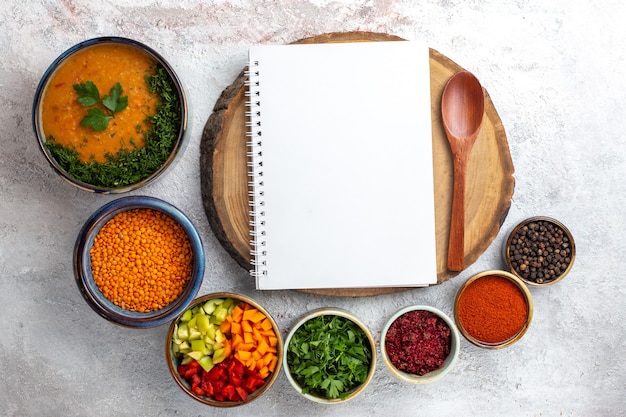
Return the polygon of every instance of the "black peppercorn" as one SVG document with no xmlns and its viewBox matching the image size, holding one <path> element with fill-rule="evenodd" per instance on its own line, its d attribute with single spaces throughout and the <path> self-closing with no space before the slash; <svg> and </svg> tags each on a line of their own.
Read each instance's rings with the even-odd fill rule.
<svg viewBox="0 0 626 417">
<path fill-rule="evenodd" d="M 525 280 L 539 284 L 547 284 L 558 278 L 568 267 L 573 258 L 572 253 L 573 243 L 564 228 L 557 224 L 545 219 L 532 220 L 515 230 L 513 235 L 509 237 L 507 258 L 511 268 L 521 277 Z"/>
</svg>

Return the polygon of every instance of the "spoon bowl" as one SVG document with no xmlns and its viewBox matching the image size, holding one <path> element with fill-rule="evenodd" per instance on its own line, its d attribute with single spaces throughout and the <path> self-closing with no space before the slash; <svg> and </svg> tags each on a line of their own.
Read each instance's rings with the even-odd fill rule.
<svg viewBox="0 0 626 417">
<path fill-rule="evenodd" d="M 448 254 L 448 269 L 455 271 L 460 271 L 464 269 L 464 264 L 465 188 L 467 166 L 471 150 L 480 130 L 484 113 L 484 94 L 481 84 L 473 74 L 467 71 L 462 71 L 453 75 L 448 81 L 444 89 L 441 102 L 441 109 L 443 126 L 452 152 L 454 172 L 453 193 Z"/>
</svg>

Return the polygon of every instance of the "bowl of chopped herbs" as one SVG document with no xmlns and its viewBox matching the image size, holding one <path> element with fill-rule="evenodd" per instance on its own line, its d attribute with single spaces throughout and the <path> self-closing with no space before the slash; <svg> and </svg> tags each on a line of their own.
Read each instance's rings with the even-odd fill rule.
<svg viewBox="0 0 626 417">
<path fill-rule="evenodd" d="M 188 112 L 185 93 L 181 82 L 168 62 L 155 50 L 135 40 L 117 37 L 100 37 L 81 42 L 62 53 L 46 70 L 36 90 L 32 115 L 34 131 L 43 154 L 55 172 L 68 182 L 82 190 L 105 194 L 123 193 L 137 189 L 156 180 L 172 165 L 185 148 Z"/>
<path fill-rule="evenodd" d="M 341 403 L 354 398 L 364 390 L 373 377 L 376 365 L 376 356 L 375 343 L 369 329 L 350 312 L 337 308 L 321 308 L 310 312 L 304 316 L 293 326 L 284 343 L 283 365 L 287 378 L 295 390 L 311 401 L 329 404 Z"/>
</svg>

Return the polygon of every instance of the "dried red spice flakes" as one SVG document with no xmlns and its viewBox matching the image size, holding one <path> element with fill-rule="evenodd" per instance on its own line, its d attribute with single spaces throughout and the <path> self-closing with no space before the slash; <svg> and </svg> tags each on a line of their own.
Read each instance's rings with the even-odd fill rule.
<svg viewBox="0 0 626 417">
<path fill-rule="evenodd" d="M 414 310 L 403 314 L 390 325 L 385 338 L 385 350 L 391 362 L 397 369 L 406 373 L 422 376 L 442 367 L 451 350 L 451 330 L 445 321 L 435 313 L 425 310 Z"/>
</svg>

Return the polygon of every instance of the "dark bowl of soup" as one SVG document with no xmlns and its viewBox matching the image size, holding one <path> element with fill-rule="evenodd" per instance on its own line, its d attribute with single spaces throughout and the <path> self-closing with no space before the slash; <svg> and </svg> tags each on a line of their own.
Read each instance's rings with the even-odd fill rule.
<svg viewBox="0 0 626 417">
<path fill-rule="evenodd" d="M 186 96 L 181 82 L 171 66 L 157 51 L 135 40 L 117 37 L 100 37 L 81 42 L 62 53 L 46 70 L 36 90 L 32 113 L 34 131 L 43 154 L 55 172 L 66 181 L 82 190 L 105 194 L 122 193 L 134 190 L 151 183 L 163 175 L 185 149 L 188 113 Z"/>
</svg>

